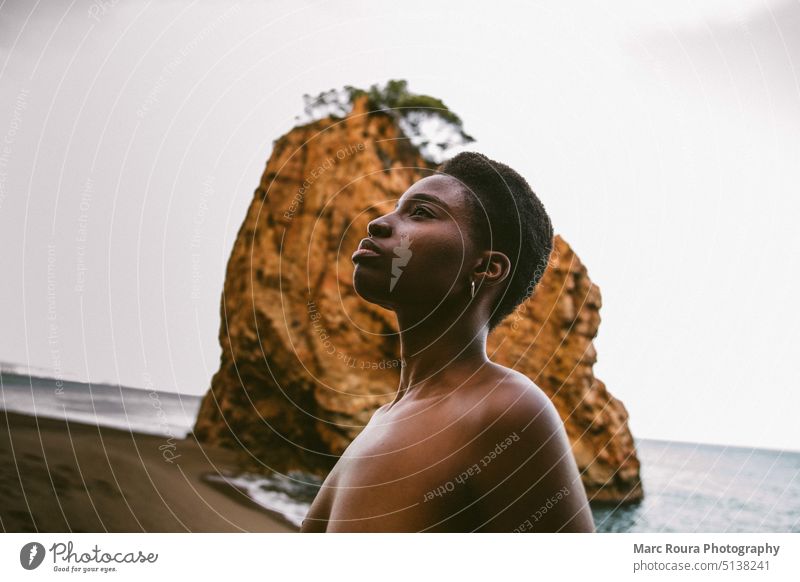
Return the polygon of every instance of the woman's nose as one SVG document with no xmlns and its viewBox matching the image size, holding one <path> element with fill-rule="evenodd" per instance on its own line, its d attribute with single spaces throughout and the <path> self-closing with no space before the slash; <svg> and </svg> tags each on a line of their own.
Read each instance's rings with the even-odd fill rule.
<svg viewBox="0 0 800 582">
<path fill-rule="evenodd" d="M 367 229 L 370 236 L 375 237 L 387 237 L 391 235 L 391 227 L 385 216 L 383 216 L 371 221 L 368 225 Z"/>
</svg>

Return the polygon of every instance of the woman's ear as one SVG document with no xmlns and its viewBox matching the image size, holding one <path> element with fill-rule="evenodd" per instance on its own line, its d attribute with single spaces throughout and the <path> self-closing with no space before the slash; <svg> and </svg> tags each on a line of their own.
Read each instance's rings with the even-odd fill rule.
<svg viewBox="0 0 800 582">
<path fill-rule="evenodd" d="M 479 263 L 474 272 L 476 277 L 483 280 L 482 285 L 494 286 L 500 283 L 506 279 L 510 274 L 511 270 L 511 263 L 508 257 L 504 253 L 497 251 L 485 251 Z"/>
</svg>

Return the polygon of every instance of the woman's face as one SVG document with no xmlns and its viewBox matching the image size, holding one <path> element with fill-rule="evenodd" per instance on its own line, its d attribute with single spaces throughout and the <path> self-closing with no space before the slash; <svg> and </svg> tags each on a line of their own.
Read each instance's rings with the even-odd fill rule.
<svg viewBox="0 0 800 582">
<path fill-rule="evenodd" d="M 401 307 L 410 309 L 424 317 L 430 314 L 441 303 L 446 306 L 455 298 L 459 298 L 458 304 L 469 297 L 469 276 L 479 260 L 478 250 L 475 246 L 470 217 L 471 208 L 466 198 L 469 194 L 456 179 L 446 175 L 434 175 L 417 181 L 400 198 L 394 211 L 372 221 L 368 226 L 369 238 L 362 241 L 360 247 L 352 256 L 355 267 L 353 279 L 356 292 L 365 299 L 390 309 Z"/>
</svg>

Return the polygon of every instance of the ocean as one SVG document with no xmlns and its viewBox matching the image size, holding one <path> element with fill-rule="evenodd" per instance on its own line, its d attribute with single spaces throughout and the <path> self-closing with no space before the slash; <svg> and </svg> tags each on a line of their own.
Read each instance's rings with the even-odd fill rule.
<svg viewBox="0 0 800 582">
<path fill-rule="evenodd" d="M 645 439 L 635 439 L 645 496 L 643 501 L 634 505 L 592 507 L 598 532 L 800 532 L 800 452 L 793 452 Z M 0 376 L 0 407 L 13 412 L 98 425 L 136 432 L 183 438 L 189 433 L 200 405 L 200 397 L 126 387 L 65 381 L 58 384 L 55 379 L 3 372 Z M 255 475 L 224 476 L 210 475 L 207 480 L 224 481 L 247 492 L 253 501 L 272 511 L 277 511 L 299 527 L 320 485 L 318 479 L 299 473 L 284 476 L 266 477 Z"/>
</svg>

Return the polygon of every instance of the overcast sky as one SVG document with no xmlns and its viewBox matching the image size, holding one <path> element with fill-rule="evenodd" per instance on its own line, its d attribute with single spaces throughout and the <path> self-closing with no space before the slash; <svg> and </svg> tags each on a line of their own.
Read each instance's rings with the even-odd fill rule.
<svg viewBox="0 0 800 582">
<path fill-rule="evenodd" d="M 348 84 L 363 87 L 392 78 L 408 79 L 411 91 L 437 96 L 462 117 L 476 149 L 521 171 L 543 200 L 557 229 L 580 255 L 603 294 L 596 373 L 627 406 L 634 436 L 781 448 L 800 449 L 798 372 L 800 313 L 795 298 L 800 277 L 800 187 L 800 5 L 796 1 L 626 2 L 514 2 L 490 9 L 486 2 L 401 2 L 262 2 L 17 1 L 0 4 L 0 306 L 0 361 L 26 364 L 85 380 L 144 386 L 146 374 L 160 390 L 203 394 L 218 363 L 219 304 L 226 260 L 275 138 L 288 131 L 302 108 L 302 95 Z"/>
</svg>

